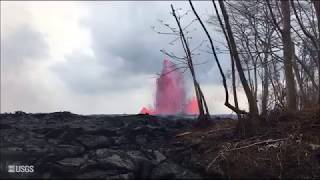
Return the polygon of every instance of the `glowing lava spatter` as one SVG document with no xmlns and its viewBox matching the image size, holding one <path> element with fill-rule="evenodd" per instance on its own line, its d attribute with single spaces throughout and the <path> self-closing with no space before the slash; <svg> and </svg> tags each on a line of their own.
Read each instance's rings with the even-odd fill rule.
<svg viewBox="0 0 320 180">
<path fill-rule="evenodd" d="M 143 114 L 198 114 L 199 112 L 197 104 L 196 98 L 191 98 L 193 100 L 187 101 L 185 90 L 183 75 L 177 68 L 175 64 L 168 60 L 163 60 L 163 68 L 159 78 L 157 79 L 157 83 L 155 103 L 155 108 L 154 110 L 143 107 L 140 113 Z"/>
<path fill-rule="evenodd" d="M 187 104 L 185 112 L 188 114 L 199 114 L 199 112 L 198 103 L 196 97 L 193 97 Z"/>
<path fill-rule="evenodd" d="M 140 112 L 140 114 L 149 114 L 150 115 L 155 113 L 152 111 L 152 110 L 145 107 L 143 107 Z"/>
</svg>

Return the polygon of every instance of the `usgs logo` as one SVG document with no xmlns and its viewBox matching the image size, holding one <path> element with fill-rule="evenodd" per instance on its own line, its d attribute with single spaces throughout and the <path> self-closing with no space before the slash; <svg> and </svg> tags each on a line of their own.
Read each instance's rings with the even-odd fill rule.
<svg viewBox="0 0 320 180">
<path fill-rule="evenodd" d="M 11 173 L 33 173 L 34 171 L 34 166 L 32 165 L 8 165 L 8 172 Z"/>
</svg>

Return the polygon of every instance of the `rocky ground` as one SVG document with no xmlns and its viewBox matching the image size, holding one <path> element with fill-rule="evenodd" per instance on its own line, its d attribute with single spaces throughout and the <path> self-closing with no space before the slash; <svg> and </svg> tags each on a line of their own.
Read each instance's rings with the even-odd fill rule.
<svg viewBox="0 0 320 180">
<path fill-rule="evenodd" d="M 199 129 L 193 127 L 194 120 L 179 118 L 161 117 L 144 115 L 102 116 L 83 116 L 65 112 L 61 112 L 45 114 L 30 114 L 19 112 L 12 114 L 1 114 L 0 178 L 91 178 L 114 179 L 182 179 L 221 178 L 320 178 L 320 123 L 318 111 L 295 114 L 278 114 L 268 122 L 269 126 L 253 137 L 241 138 L 234 133 L 237 121 L 229 119 L 216 119 L 216 123 L 205 128 Z M 34 173 L 8 173 L 8 165 L 34 165 Z"/>
<path fill-rule="evenodd" d="M 66 112 L 61 112 L 45 114 L 27 114 L 23 112 L 18 112 L 13 114 L 1 114 L 1 146 L 0 150 L 1 158 L 1 177 L 57 178 L 61 177 L 74 178 L 96 178 L 119 179 L 142 178 L 164 178 L 168 177 L 185 178 L 201 178 L 200 174 L 195 172 L 191 169 L 186 168 L 168 158 L 165 154 L 164 148 L 181 129 L 187 129 L 191 127 L 191 120 L 171 120 L 167 118 L 142 115 L 118 116 L 82 116 Z M 8 173 L 8 165 L 34 165 L 34 173 Z"/>
</svg>

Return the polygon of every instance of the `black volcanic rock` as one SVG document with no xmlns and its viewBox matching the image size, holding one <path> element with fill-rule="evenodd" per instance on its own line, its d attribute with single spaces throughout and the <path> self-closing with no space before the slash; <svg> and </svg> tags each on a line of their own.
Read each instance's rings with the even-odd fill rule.
<svg viewBox="0 0 320 180">
<path fill-rule="evenodd" d="M 137 179 L 141 178 L 145 179 L 170 177 L 175 178 L 199 178 L 201 177 L 190 170 L 172 162 L 169 158 L 165 156 L 163 150 L 170 140 L 178 131 L 192 126 L 192 121 L 187 120 L 183 121 L 175 120 L 170 120 L 170 118 L 142 115 L 110 116 L 98 115 L 84 116 L 73 114 L 69 112 L 62 112 L 29 114 L 22 112 L 17 112 L 13 114 L 8 113 L 0 115 L 1 140 L 0 153 L 1 157 L 0 170 L 0 178 L 71 178 L 92 178 L 115 179 Z M 34 173 L 8 173 L 8 165 L 34 165 Z"/>
<path fill-rule="evenodd" d="M 98 148 L 107 147 L 112 146 L 110 145 L 114 144 L 114 140 L 112 138 L 104 136 L 98 135 L 97 136 L 91 135 L 82 135 L 79 137 L 77 137 L 77 141 L 81 143 L 83 145 L 88 149 L 94 149 Z"/>
<path fill-rule="evenodd" d="M 151 175 L 151 179 L 197 179 L 201 178 L 200 176 L 194 173 L 193 173 L 186 169 L 172 162 L 166 162 L 161 164 L 152 170 Z"/>
</svg>

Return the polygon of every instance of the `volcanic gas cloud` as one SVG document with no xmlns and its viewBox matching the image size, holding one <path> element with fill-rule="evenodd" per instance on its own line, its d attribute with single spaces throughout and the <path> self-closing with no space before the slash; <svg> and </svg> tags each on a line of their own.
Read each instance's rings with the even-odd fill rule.
<svg viewBox="0 0 320 180">
<path fill-rule="evenodd" d="M 159 78 L 157 78 L 156 86 L 156 96 L 154 102 L 154 109 L 143 107 L 140 112 L 142 114 L 159 114 L 163 115 L 174 114 L 198 114 L 199 112 L 197 102 L 195 97 L 189 100 L 187 99 L 185 90 L 183 74 L 178 70 L 176 65 L 170 61 L 165 59 L 163 62 L 163 68 Z"/>
</svg>

